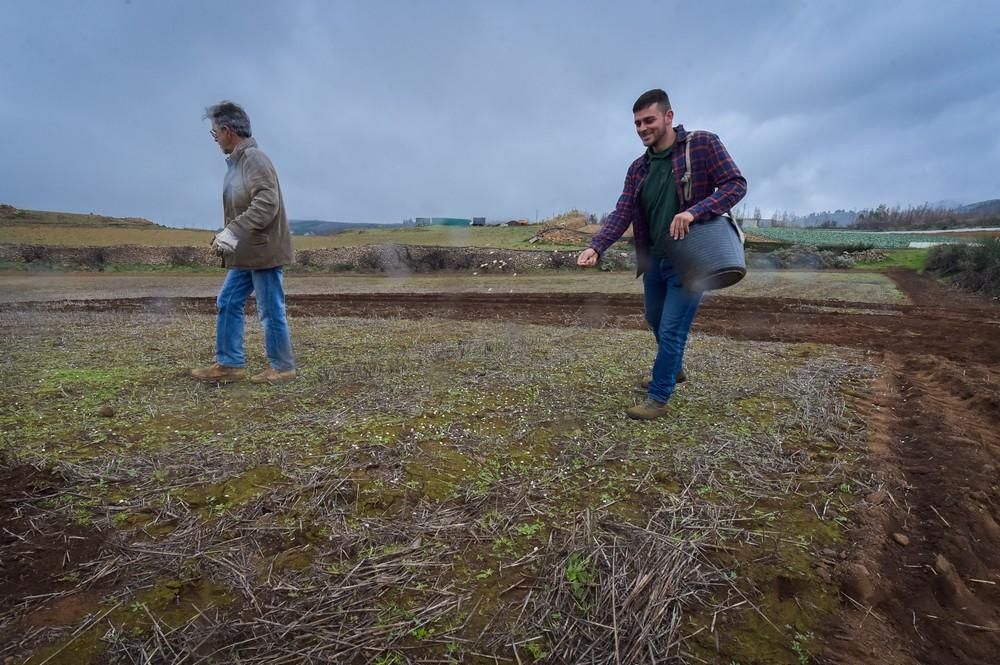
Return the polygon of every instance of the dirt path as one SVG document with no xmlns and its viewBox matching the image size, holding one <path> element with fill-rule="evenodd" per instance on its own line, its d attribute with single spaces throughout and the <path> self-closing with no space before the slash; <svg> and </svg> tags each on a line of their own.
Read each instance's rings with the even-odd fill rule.
<svg viewBox="0 0 1000 665">
<path fill-rule="evenodd" d="M 860 399 L 856 406 L 869 422 L 874 468 L 885 481 L 884 487 L 869 498 L 853 537 L 854 555 L 838 567 L 847 597 L 839 615 L 831 618 L 824 634 L 824 663 L 996 663 L 1000 647 L 1000 492 L 997 481 L 1000 434 L 1000 307 L 994 302 L 961 295 L 933 281 L 908 272 L 892 276 L 915 305 L 901 305 L 715 296 L 706 299 L 694 326 L 697 331 L 741 339 L 832 344 L 862 348 L 877 354 L 885 369 L 873 397 Z M 345 316 L 409 318 L 499 319 L 531 323 L 642 328 L 641 299 L 633 295 L 549 294 L 498 295 L 456 294 L 303 295 L 288 298 L 290 316 Z M 146 311 L 214 313 L 213 298 L 135 298 L 0 304 L 0 316 L 25 310 L 64 311 Z"/>
<path fill-rule="evenodd" d="M 952 309 L 991 311 L 996 312 L 999 305 L 998 301 L 966 293 L 957 288 L 921 274 L 906 269 L 897 269 L 886 272 L 888 276 L 894 281 L 898 289 L 906 295 L 914 304 L 919 305 Z"/>
<path fill-rule="evenodd" d="M 950 317 L 948 340 L 954 347 L 968 347 L 969 353 L 935 353 L 918 344 L 904 342 L 884 354 L 884 372 L 872 403 L 861 406 L 870 424 L 873 454 L 887 482 L 884 489 L 871 498 L 865 522 L 855 534 L 855 555 L 844 570 L 846 586 L 871 595 L 855 606 L 848 606 L 827 633 L 827 657 L 830 662 L 850 664 L 874 662 L 965 663 L 984 665 L 996 662 L 1000 647 L 1000 488 L 997 483 L 997 465 L 1000 458 L 1000 356 L 987 340 L 997 333 L 978 317 L 995 317 L 996 303 L 956 292 L 931 279 L 902 270 L 892 275 L 899 287 L 916 305 L 937 305 L 968 318 L 962 321 Z M 970 353 L 977 345 L 981 354 Z"/>
</svg>

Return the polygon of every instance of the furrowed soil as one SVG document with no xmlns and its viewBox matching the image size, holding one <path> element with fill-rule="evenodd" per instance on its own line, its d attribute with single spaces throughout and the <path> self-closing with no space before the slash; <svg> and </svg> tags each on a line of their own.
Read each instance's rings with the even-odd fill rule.
<svg viewBox="0 0 1000 665">
<path fill-rule="evenodd" d="M 750 354 L 751 342 L 792 346 L 805 356 L 820 348 L 839 349 L 879 368 L 873 382 L 846 388 L 848 406 L 865 422 L 865 450 L 858 464 L 874 477 L 843 519 L 845 540 L 816 538 L 807 574 L 769 577 L 774 605 L 763 603 L 765 615 L 775 607 L 775 629 L 788 629 L 783 650 L 769 643 L 753 646 L 745 624 L 731 624 L 739 644 L 720 644 L 714 618 L 709 614 L 715 644 L 693 637 L 687 650 L 670 652 L 670 662 L 899 664 L 996 663 L 1000 647 L 1000 393 L 1000 305 L 962 294 L 913 272 L 890 273 L 908 304 L 713 295 L 706 298 L 693 327 L 700 339 L 723 339 Z M 59 477 L 11 459 L 0 475 L 1 550 L 0 614 L 20 604 L 33 607 L 12 626 L 37 633 L 96 614 L 93 599 L 109 588 L 110 573 L 65 563 L 95 559 L 110 548 L 107 532 L 56 508 L 68 491 Z M 625 343 L 631 330 L 642 330 L 641 297 L 631 294 L 569 293 L 469 294 L 471 293 L 293 294 L 287 301 L 292 321 L 339 319 L 481 322 L 566 328 L 588 336 L 598 327 Z M 535 641 L 536 625 L 493 661 L 454 647 L 480 628 L 487 636 L 491 623 L 468 625 L 409 624 L 411 642 L 371 663 L 458 662 L 456 652 L 469 662 L 629 662 L 625 660 L 562 660 L 551 642 Z M 41 316 L 89 315 L 199 317 L 215 313 L 213 297 L 149 297 L 0 303 L 0 316 L 9 322 Z M 417 454 L 431 455 L 444 481 L 420 477 L 427 496 L 454 491 L 475 451 L 460 446 L 442 455 L 440 440 L 418 442 Z M 614 546 L 597 551 L 574 579 L 574 558 L 559 560 L 567 572 L 569 601 L 558 623 L 576 606 L 598 610 L 601 604 L 582 595 L 600 555 L 614 561 Z M 472 578 L 495 580 L 497 594 L 517 593 L 518 623 L 547 586 L 537 579 L 530 593 L 517 590 L 524 580 L 509 571 L 493 579 L 486 565 Z M 305 530 L 267 551 L 282 554 L 285 569 L 309 565 L 308 550 L 320 540 Z M 354 473 L 387 481 L 392 474 L 406 474 L 388 447 L 367 446 L 370 461 Z M 213 516 L 217 494 L 236 506 L 241 488 L 231 482 L 201 494 L 184 494 L 187 507 Z M 434 625 L 440 634 L 457 635 L 432 661 L 413 656 L 413 640 L 430 640 Z M 521 515 L 519 533 L 544 550 L 545 520 L 529 511 Z M 409 501 L 404 494 L 369 496 L 368 515 L 385 514 Z M 493 541 L 493 553 L 506 552 L 516 565 L 533 555 L 502 536 Z M 565 547 L 597 542 L 589 511 Z M 191 662 L 211 662 L 212 647 L 225 644 L 226 634 L 208 633 Z M 827 606 L 807 591 L 825 580 L 840 590 L 836 604 Z M 633 497 L 620 521 L 643 517 L 651 526 L 660 513 L 643 514 L 643 501 Z M 136 635 L 169 635 L 154 621 L 123 621 Z M 171 598 L 205 599 L 210 590 L 191 586 L 190 575 Z M 120 519 L 173 519 L 169 504 Z M 347 485 L 346 502 L 365 507 L 363 485 Z M 251 481 L 260 488 L 282 476 L 268 467 Z M 485 340 L 466 357 L 459 352 L 460 363 L 493 351 Z M 372 556 L 378 570 L 390 571 L 388 550 Z M 239 606 L 235 600 L 220 596 L 198 607 Z M 46 511 L 58 513 L 45 530 L 31 527 Z M 396 422 L 381 423 L 378 436 L 399 436 Z M 89 576 L 95 583 L 71 594 L 76 575 Z M 311 662 L 303 653 L 285 652 L 283 662 Z M 508 482 L 499 471 L 488 479 L 495 492 Z M 343 397 L 362 388 L 360 381 L 336 388 Z M 94 445 L 127 446 L 127 435 Z M 795 606 L 812 618 L 807 625 L 794 619 Z M 174 662 L 163 649 L 147 662 Z M 324 489 L 323 501 L 333 501 L 343 489 Z M 744 562 L 738 573 L 754 579 L 753 565 Z M 821 522 L 827 506 L 808 503 Z M 330 575 L 344 575 L 341 563 L 331 562 Z M 485 413 L 482 427 L 503 426 Z M 789 362 L 783 352 L 771 351 L 775 363 Z M 430 599 L 442 607 L 450 601 L 445 593 Z M 427 588 L 409 578 L 415 596 Z M 624 500 L 610 493 L 597 504 Z M 179 623 L 198 620 L 197 614 L 184 614 Z M 616 658 L 619 626 L 611 634 Z M 686 626 L 695 637 L 707 626 Z M 183 476 L 175 481 L 180 488 L 194 481 Z M 156 580 L 147 580 L 146 592 L 158 589 Z M 79 627 L 84 642 L 93 625 Z M 760 499 L 756 508 L 767 511 L 769 500 Z M 510 386 L 514 402 L 523 386 Z M 579 422 L 558 425 L 578 432 Z M 109 377 L 90 377 L 93 386 Z M 408 534 L 421 543 L 428 535 Z M 361 366 L 359 378 L 374 371 Z M 301 418 L 288 426 L 310 425 Z M 122 611 L 101 605 L 100 612 Z M 762 621 L 758 633 L 771 631 Z"/>
<path fill-rule="evenodd" d="M 944 297 L 933 306 L 905 305 L 782 298 L 736 298 L 709 295 L 700 309 L 693 330 L 748 340 L 824 343 L 888 353 L 902 346 L 921 353 L 939 355 L 961 361 L 980 362 L 1000 358 L 997 310 L 993 305 L 947 307 Z M 396 318 L 448 318 L 462 320 L 492 319 L 551 325 L 584 325 L 596 327 L 626 327 L 644 329 L 641 296 L 610 294 L 464 294 L 401 293 L 397 294 L 346 294 L 289 296 L 286 304 L 290 316 L 295 318 L 341 316 Z M 204 297 L 153 297 L 145 298 L 39 301 L 4 304 L 6 311 L 150 312 L 155 313 L 215 313 L 215 298 Z M 972 338 L 957 333 L 963 329 L 977 332 Z"/>
</svg>

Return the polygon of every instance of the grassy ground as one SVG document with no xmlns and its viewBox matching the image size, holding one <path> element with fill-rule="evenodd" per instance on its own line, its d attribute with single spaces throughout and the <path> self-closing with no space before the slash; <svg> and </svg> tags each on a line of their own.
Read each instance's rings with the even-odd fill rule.
<svg viewBox="0 0 1000 665">
<path fill-rule="evenodd" d="M 864 427 L 846 405 L 844 392 L 864 391 L 873 371 L 859 353 L 813 345 L 761 344 L 693 336 L 686 361 L 689 378 L 672 401 L 670 418 L 648 424 L 629 421 L 620 410 L 640 398 L 631 387 L 651 359 L 649 333 L 509 324 L 319 318 L 292 322 L 303 377 L 284 386 L 194 384 L 185 370 L 209 360 L 214 338 L 213 318 L 153 315 L 9 314 L 0 318 L 3 337 L 0 449 L 11 460 L 55 467 L 65 490 L 25 506 L 39 531 L 68 523 L 107 534 L 107 546 L 95 561 L 70 561 L 59 580 L 41 580 L 39 593 L 91 600 L 77 619 L 39 633 L 18 632 L 43 601 L 30 599 L 0 617 L 0 655 L 33 654 L 28 663 L 97 663 L 102 657 L 134 663 L 151 654 L 190 653 L 207 663 L 213 650 L 244 663 L 290 662 L 305 655 L 326 662 L 389 663 L 583 661 L 651 662 L 676 657 L 689 661 L 804 663 L 815 653 L 814 632 L 840 601 L 826 564 L 842 544 L 857 496 L 872 482 L 862 463 Z M 248 323 L 251 369 L 262 368 L 260 327 Z"/>
<path fill-rule="evenodd" d="M 285 279 L 287 294 L 418 292 L 422 293 L 538 293 L 551 292 L 574 293 L 642 293 L 642 283 L 631 274 L 623 272 L 607 273 L 594 270 L 569 270 L 518 274 L 424 274 L 405 277 L 381 275 L 344 273 L 334 274 L 288 272 Z M 118 273 L 0 272 L 0 302 L 61 299 L 162 296 L 215 296 L 222 282 L 224 270 L 215 269 L 211 274 L 171 272 L 124 274 Z M 890 279 L 878 273 L 850 272 L 752 271 L 739 285 L 716 293 L 728 296 L 751 297 L 781 297 L 883 303 L 905 302 L 905 298 Z"/>
<path fill-rule="evenodd" d="M 115 228 L 36 225 L 0 226 L 0 243 L 72 246 L 99 246 L 122 245 L 160 246 L 208 246 L 215 232 L 209 231 L 162 228 Z"/>
<path fill-rule="evenodd" d="M 858 262 L 853 269 L 869 271 L 902 268 L 921 272 L 925 268 L 929 251 L 928 249 L 896 249 L 894 250 L 886 250 L 886 258 L 880 261 L 870 262 Z"/>
<path fill-rule="evenodd" d="M 133 218 L 114 218 L 96 215 L 0 208 L 0 243 L 76 246 L 140 245 L 151 246 L 207 246 L 215 232 L 210 230 L 178 229 L 157 226 L 145 220 Z M 537 225 L 530 226 L 452 227 L 437 225 L 424 227 L 354 230 L 330 236 L 293 236 L 295 249 L 310 249 L 384 244 L 388 243 L 418 245 L 491 247 L 517 249 L 532 249 L 532 245 L 527 242 L 541 227 Z"/>
<path fill-rule="evenodd" d="M 527 241 L 541 228 L 537 226 L 508 227 L 504 226 L 478 227 L 461 227 L 429 226 L 425 227 L 380 230 L 378 229 L 366 229 L 328 236 L 297 237 L 293 240 L 296 248 L 307 249 L 330 247 L 346 247 L 392 243 L 397 244 L 422 245 L 453 247 L 491 247 L 513 249 L 538 249 Z"/>
<path fill-rule="evenodd" d="M 490 247 L 514 249 L 539 249 L 526 241 L 538 231 L 539 226 L 513 227 L 457 227 L 431 226 L 418 228 L 370 229 L 346 232 L 330 236 L 293 236 L 293 246 L 297 249 L 314 249 L 332 247 L 346 247 L 392 243 L 413 245 Z M 38 225 L 0 225 L 0 243 L 76 246 L 140 245 L 147 246 L 208 246 L 215 232 L 183 229 L 149 228 L 106 228 Z"/>
</svg>

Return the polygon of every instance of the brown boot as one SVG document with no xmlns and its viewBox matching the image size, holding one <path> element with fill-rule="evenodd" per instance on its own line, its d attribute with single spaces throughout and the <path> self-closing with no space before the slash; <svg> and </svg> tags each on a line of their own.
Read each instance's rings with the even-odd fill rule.
<svg viewBox="0 0 1000 665">
<path fill-rule="evenodd" d="M 196 379 L 201 381 L 216 382 L 223 383 L 241 380 L 244 378 L 245 373 L 242 368 L 223 366 L 214 362 L 211 366 L 191 370 L 191 376 Z"/>
<path fill-rule="evenodd" d="M 643 393 L 647 392 L 652 379 L 648 375 L 639 379 L 639 380 L 636 386 L 636 390 Z M 683 366 L 679 371 L 674 384 L 679 384 L 686 381 L 686 375 Z"/>
<path fill-rule="evenodd" d="M 251 377 L 251 382 L 259 384 L 270 383 L 278 383 L 287 382 L 295 379 L 297 374 L 294 368 L 287 370 L 278 370 L 273 368 L 269 368 Z"/>
<path fill-rule="evenodd" d="M 643 404 L 626 409 L 626 415 L 632 419 L 651 420 L 662 417 L 667 415 L 667 404 L 663 403 L 650 398 L 647 398 Z"/>
</svg>

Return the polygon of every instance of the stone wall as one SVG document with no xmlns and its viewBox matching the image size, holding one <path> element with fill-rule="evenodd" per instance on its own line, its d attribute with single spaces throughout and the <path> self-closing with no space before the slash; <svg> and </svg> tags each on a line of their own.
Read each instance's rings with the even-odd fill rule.
<svg viewBox="0 0 1000 665">
<path fill-rule="evenodd" d="M 296 252 L 295 262 L 287 269 L 294 271 L 387 273 L 426 273 L 446 271 L 472 273 L 523 272 L 574 267 L 579 250 L 519 250 L 484 248 L 441 247 L 388 244 L 384 245 L 302 250 Z M 41 245 L 0 244 L 0 262 L 34 264 L 38 266 L 76 270 L 103 270 L 112 266 L 192 266 L 221 267 L 221 260 L 210 248 L 192 247 L 155 247 L 128 245 L 93 247 L 72 247 Z M 811 269 L 848 268 L 858 260 L 876 261 L 885 257 L 873 251 L 856 253 L 832 252 L 812 247 L 796 246 L 765 253 L 747 252 L 747 264 L 750 269 Z M 636 269 L 632 251 L 610 250 L 602 258 L 601 269 L 626 271 Z"/>
<path fill-rule="evenodd" d="M 372 272 L 377 273 L 421 273 L 452 271 L 490 273 L 501 272 L 526 272 L 532 270 L 574 267 L 579 250 L 522 250 L 394 245 L 379 245 L 342 248 L 329 248 L 297 251 L 291 270 Z M 71 247 L 38 245 L 0 244 L 0 261 L 42 265 L 68 269 L 101 270 L 110 266 L 148 265 L 159 266 L 221 266 L 221 260 L 208 248 L 182 247 L 154 247 L 127 245 L 96 247 Z M 634 258 L 631 252 L 609 250 L 602 261 L 604 269 L 626 270 L 634 269 Z"/>
<path fill-rule="evenodd" d="M 60 246 L 16 244 L 0 244 L 0 261 L 29 264 L 34 263 L 56 267 L 79 269 L 101 269 L 107 266 L 122 265 L 188 266 L 192 265 L 221 266 L 220 260 L 210 248 L 178 247 L 151 247 L 131 245 L 76 247 Z"/>
</svg>

